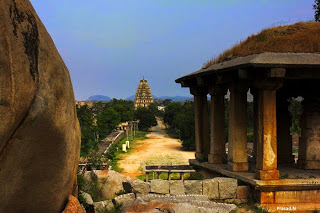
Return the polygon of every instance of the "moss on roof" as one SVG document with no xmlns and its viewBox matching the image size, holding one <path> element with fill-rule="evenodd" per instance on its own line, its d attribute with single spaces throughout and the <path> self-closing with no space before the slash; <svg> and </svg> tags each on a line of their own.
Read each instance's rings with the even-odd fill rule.
<svg viewBox="0 0 320 213">
<path fill-rule="evenodd" d="M 320 22 L 315 22 L 312 21 L 308 22 L 300 22 L 290 25 L 281 26 L 269 28 L 263 30 L 257 34 L 249 36 L 245 41 L 243 41 L 229 49 L 225 51 L 217 57 L 212 59 L 204 64 L 203 68 L 206 68 L 214 64 L 240 57 L 266 52 L 283 53 L 320 53 Z"/>
</svg>

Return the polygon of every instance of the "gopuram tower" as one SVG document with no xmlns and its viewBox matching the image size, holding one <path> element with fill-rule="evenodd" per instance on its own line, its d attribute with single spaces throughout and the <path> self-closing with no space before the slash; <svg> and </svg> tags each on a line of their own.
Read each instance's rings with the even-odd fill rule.
<svg viewBox="0 0 320 213">
<path fill-rule="evenodd" d="M 144 77 L 140 82 L 137 89 L 135 98 L 134 103 L 134 107 L 135 109 L 139 107 L 139 106 L 143 107 L 147 107 L 154 102 L 153 101 L 153 100 L 149 85 L 148 84 L 146 79 L 145 81 Z"/>
</svg>

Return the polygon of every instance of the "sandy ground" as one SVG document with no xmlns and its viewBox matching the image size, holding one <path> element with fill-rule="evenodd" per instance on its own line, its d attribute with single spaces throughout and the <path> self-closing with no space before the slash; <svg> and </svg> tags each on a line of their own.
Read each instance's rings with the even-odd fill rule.
<svg viewBox="0 0 320 213">
<path fill-rule="evenodd" d="M 168 137 L 165 133 L 161 126 L 163 127 L 163 124 L 158 119 L 158 125 L 152 128 L 152 131 L 147 135 L 148 139 L 140 141 L 137 141 L 133 151 L 130 155 L 123 155 L 121 160 L 119 161 L 119 165 L 123 170 L 122 174 L 132 177 L 135 177 L 139 175 L 144 174 L 142 171 L 142 167 L 145 165 L 163 165 L 188 164 L 188 159 L 194 159 L 194 151 L 183 151 L 181 143 L 179 140 Z"/>
</svg>

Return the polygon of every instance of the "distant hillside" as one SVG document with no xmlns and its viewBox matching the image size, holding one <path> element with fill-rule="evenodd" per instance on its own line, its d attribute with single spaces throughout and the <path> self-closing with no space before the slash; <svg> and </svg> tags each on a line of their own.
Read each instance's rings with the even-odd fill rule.
<svg viewBox="0 0 320 213">
<path fill-rule="evenodd" d="M 153 99 L 160 99 L 164 100 L 166 99 L 170 99 L 175 102 L 176 101 L 182 101 L 189 100 L 193 98 L 192 96 L 188 97 L 189 96 L 163 96 L 157 97 L 159 96 L 153 96 Z M 136 95 L 131 95 L 133 96 L 129 96 L 128 98 L 125 99 L 128 100 L 134 100 L 135 96 Z"/>
<path fill-rule="evenodd" d="M 126 100 L 134 100 L 135 99 L 135 95 L 134 95 L 127 97 Z"/>
<path fill-rule="evenodd" d="M 86 100 L 89 101 L 107 101 L 111 100 L 111 98 L 107 96 L 101 95 L 93 95 L 95 96 L 91 96 Z"/>
<path fill-rule="evenodd" d="M 159 99 L 163 99 L 161 100 L 170 99 L 175 102 L 180 101 L 184 101 L 193 99 L 193 97 L 191 96 L 187 97 L 189 96 L 173 96 L 175 97 L 167 96 L 162 96 L 158 97 L 155 98 Z"/>
</svg>

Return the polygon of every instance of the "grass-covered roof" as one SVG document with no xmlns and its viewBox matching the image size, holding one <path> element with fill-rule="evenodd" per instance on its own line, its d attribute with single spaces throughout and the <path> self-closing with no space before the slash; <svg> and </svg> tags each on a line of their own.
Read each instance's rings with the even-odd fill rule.
<svg viewBox="0 0 320 213">
<path fill-rule="evenodd" d="M 212 59 L 205 64 L 204 64 L 203 68 L 206 68 L 214 64 L 230 60 L 235 58 L 240 57 L 267 52 L 280 53 L 320 53 L 320 22 L 313 22 L 300 22 L 295 24 L 275 27 L 265 29 L 255 35 L 250 36 L 245 40 L 225 51 L 217 57 Z"/>
</svg>

